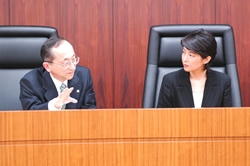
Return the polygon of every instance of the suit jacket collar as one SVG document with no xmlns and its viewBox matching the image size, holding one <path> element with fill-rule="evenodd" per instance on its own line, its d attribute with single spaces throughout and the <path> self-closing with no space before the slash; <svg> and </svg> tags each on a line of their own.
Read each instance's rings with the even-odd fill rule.
<svg viewBox="0 0 250 166">
<path fill-rule="evenodd" d="M 189 75 L 189 72 L 187 72 L 182 69 L 179 76 L 180 77 L 179 80 L 178 88 L 179 90 L 177 92 L 180 99 L 180 101 L 179 101 L 181 106 L 184 107 L 194 107 L 194 105 L 192 91 Z"/>
<path fill-rule="evenodd" d="M 208 70 L 207 73 L 207 79 L 205 85 L 204 93 L 203 98 L 202 107 L 208 107 L 212 105 L 215 105 L 217 99 L 215 98 L 214 97 L 214 96 L 218 96 L 217 93 L 220 93 L 219 88 L 217 84 L 218 84 L 218 82 L 215 72 L 212 70 Z"/>
<path fill-rule="evenodd" d="M 47 73 L 46 69 L 43 73 L 43 87 L 45 91 L 45 94 L 44 95 L 47 100 L 48 101 L 49 101 L 58 96 L 58 93 L 56 88 L 50 75 L 48 71 Z"/>
<path fill-rule="evenodd" d="M 69 88 L 72 87 L 74 88 L 70 95 L 73 98 L 77 100 L 81 97 L 78 95 L 80 95 L 82 90 L 80 84 L 81 86 L 79 78 L 75 73 L 74 76 L 71 80 L 68 80 L 68 86 Z M 66 106 L 66 108 L 71 109 L 76 109 L 76 107 L 77 103 L 68 103 Z"/>
<path fill-rule="evenodd" d="M 178 89 L 179 88 L 178 92 L 181 97 L 185 100 L 182 100 L 180 101 L 182 106 L 189 107 L 194 107 L 194 104 L 192 90 L 189 76 L 189 72 L 185 72 L 183 69 L 181 73 L 180 71 L 180 76 L 179 80 L 180 80 Z M 213 103 L 217 101 L 212 97 L 219 93 L 217 83 L 217 79 L 214 71 L 212 70 L 208 70 L 207 73 L 207 78 L 203 95 L 202 107 L 207 107 L 215 104 Z"/>
<path fill-rule="evenodd" d="M 47 100 L 48 101 L 49 101 L 57 97 L 58 95 L 58 94 L 57 90 L 49 73 L 50 72 L 44 71 L 43 74 L 43 87 L 45 91 L 45 93 L 44 95 Z M 70 80 L 68 80 L 68 87 L 74 87 L 74 88 L 70 95 L 73 98 L 78 99 L 81 91 L 82 90 L 79 83 L 79 79 L 77 75 L 75 74 L 73 78 Z M 72 103 L 70 103 L 66 105 L 66 108 L 70 108 L 72 109 L 76 108 L 76 104 Z"/>
</svg>

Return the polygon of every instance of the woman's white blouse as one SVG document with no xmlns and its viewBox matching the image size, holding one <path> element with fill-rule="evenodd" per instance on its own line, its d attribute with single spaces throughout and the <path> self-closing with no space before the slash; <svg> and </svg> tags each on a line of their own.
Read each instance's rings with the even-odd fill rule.
<svg viewBox="0 0 250 166">
<path fill-rule="evenodd" d="M 201 108 L 203 97 L 203 93 L 193 93 L 193 97 L 194 103 L 195 108 Z"/>
</svg>

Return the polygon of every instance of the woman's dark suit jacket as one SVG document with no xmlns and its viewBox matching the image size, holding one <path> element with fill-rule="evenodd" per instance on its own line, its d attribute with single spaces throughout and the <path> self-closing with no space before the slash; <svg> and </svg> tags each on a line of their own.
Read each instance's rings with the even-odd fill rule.
<svg viewBox="0 0 250 166">
<path fill-rule="evenodd" d="M 180 70 L 167 74 L 163 78 L 163 79 L 159 95 L 158 103 L 157 108 L 177 107 L 194 107 L 194 103 L 193 98 L 191 85 L 189 76 L 189 72 L 185 72 L 183 68 Z M 211 69 L 207 71 L 207 78 L 204 91 L 202 103 L 202 107 L 228 107 L 232 106 L 231 87 L 231 81 L 229 76 L 223 73 L 215 71 Z"/>
<path fill-rule="evenodd" d="M 57 90 L 49 73 L 42 67 L 34 69 L 25 75 L 20 81 L 20 99 L 22 106 L 24 110 L 42 110 L 40 109 L 47 110 L 48 108 L 48 102 L 54 98 L 58 96 Z M 70 96 L 78 101 L 77 103 L 70 103 L 66 104 L 66 109 L 79 109 L 96 108 L 96 102 L 95 93 L 93 89 L 93 84 L 91 76 L 89 69 L 81 66 L 77 66 L 75 71 L 74 76 L 71 80 L 68 80 L 68 87 L 74 87 L 74 89 L 71 93 Z"/>
</svg>

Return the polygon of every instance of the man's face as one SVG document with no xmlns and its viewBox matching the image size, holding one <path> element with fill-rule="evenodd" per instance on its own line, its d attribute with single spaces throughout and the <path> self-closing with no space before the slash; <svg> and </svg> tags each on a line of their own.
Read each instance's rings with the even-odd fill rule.
<svg viewBox="0 0 250 166">
<path fill-rule="evenodd" d="M 73 78 L 76 67 L 77 66 L 73 64 L 71 60 L 75 58 L 75 54 L 74 50 L 72 46 L 69 42 L 65 41 L 63 41 L 59 46 L 55 48 L 54 46 L 51 50 L 51 51 L 55 58 L 54 59 L 52 63 L 44 62 L 44 66 L 47 71 L 50 72 L 53 77 L 62 82 L 63 82 L 66 80 L 70 80 Z"/>
</svg>

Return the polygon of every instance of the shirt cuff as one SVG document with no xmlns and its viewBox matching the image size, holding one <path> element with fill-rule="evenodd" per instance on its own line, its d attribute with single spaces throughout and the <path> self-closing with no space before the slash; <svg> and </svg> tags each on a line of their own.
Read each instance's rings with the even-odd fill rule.
<svg viewBox="0 0 250 166">
<path fill-rule="evenodd" d="M 52 111 L 61 110 L 61 108 L 59 109 L 54 106 L 58 99 L 56 98 L 52 99 L 50 102 L 49 100 L 48 106 L 48 110 Z"/>
</svg>

